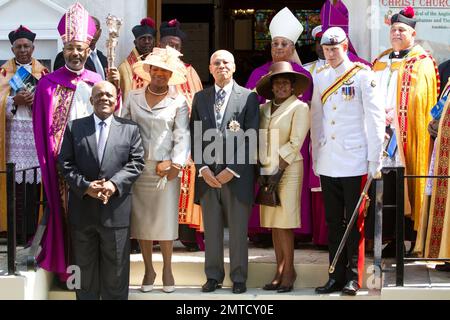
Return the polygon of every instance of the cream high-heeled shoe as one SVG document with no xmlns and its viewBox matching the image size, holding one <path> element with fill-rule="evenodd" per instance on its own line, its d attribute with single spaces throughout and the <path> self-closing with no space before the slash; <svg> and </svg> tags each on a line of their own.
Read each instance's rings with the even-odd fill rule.
<svg viewBox="0 0 450 320">
<path fill-rule="evenodd" d="M 170 293 L 175 291 L 175 286 L 173 285 L 171 286 L 163 286 L 163 289 L 162 290 L 166 293 Z"/>
<path fill-rule="evenodd" d="M 151 285 L 141 285 L 140 290 L 141 291 L 145 293 L 147 292 L 151 292 L 153 289 L 153 284 Z"/>
<path fill-rule="evenodd" d="M 145 293 L 146 292 L 151 292 L 153 290 L 154 284 L 152 283 L 153 284 L 145 285 L 147 284 L 142 284 L 140 288 L 140 291 Z M 156 279 L 156 273 L 154 278 L 153 279 L 153 283 Z M 144 277 L 143 281 L 144 283 L 145 275 Z"/>
</svg>

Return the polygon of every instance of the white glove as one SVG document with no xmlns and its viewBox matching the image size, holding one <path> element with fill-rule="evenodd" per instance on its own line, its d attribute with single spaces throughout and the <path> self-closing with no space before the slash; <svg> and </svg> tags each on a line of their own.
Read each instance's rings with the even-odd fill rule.
<svg viewBox="0 0 450 320">
<path fill-rule="evenodd" d="M 369 176 L 373 178 L 374 179 L 380 179 L 381 177 L 381 162 L 371 161 L 369 161 L 368 172 Z"/>
</svg>

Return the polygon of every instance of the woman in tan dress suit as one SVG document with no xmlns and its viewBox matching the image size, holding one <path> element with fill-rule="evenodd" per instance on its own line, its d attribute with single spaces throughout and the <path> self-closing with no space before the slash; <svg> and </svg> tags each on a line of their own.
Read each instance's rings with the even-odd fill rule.
<svg viewBox="0 0 450 320">
<path fill-rule="evenodd" d="M 166 49 L 156 48 L 145 60 L 134 65 L 134 71 L 142 78 L 149 81 L 149 85 L 142 89 L 131 91 L 125 103 L 122 116 L 136 122 L 140 128 L 145 154 L 145 169 L 133 186 L 131 225 L 131 237 L 139 240 L 145 266 L 145 274 L 142 282 L 141 291 L 148 292 L 152 290 L 156 275 L 152 262 L 153 240 L 159 241 L 163 259 L 163 272 L 162 279 L 164 292 L 173 292 L 175 288 L 175 282 L 172 272 L 171 261 L 173 249 L 173 240 L 178 239 L 178 201 L 180 193 L 180 186 L 179 171 L 185 164 L 190 152 L 189 112 L 185 98 L 177 92 L 175 85 L 185 82 L 184 64 L 178 58 L 180 53 L 174 49 L 167 47 Z"/>
<path fill-rule="evenodd" d="M 296 277 L 294 265 L 294 229 L 300 227 L 300 199 L 303 176 L 303 161 L 300 150 L 310 127 L 309 106 L 296 98 L 309 86 L 309 79 L 303 74 L 293 71 L 291 64 L 283 61 L 272 64 L 270 72 L 259 81 L 256 88 L 257 94 L 271 100 L 260 107 L 260 129 L 266 129 L 266 140 L 260 141 L 260 174 L 259 182 L 262 188 L 269 190 L 276 190 L 280 200 L 280 206 L 273 207 L 261 205 L 260 210 L 261 227 L 272 228 L 272 235 L 277 265 L 277 269 L 272 282 L 265 285 L 263 289 L 268 290 L 277 290 L 277 292 L 287 292 L 292 290 Z"/>
</svg>

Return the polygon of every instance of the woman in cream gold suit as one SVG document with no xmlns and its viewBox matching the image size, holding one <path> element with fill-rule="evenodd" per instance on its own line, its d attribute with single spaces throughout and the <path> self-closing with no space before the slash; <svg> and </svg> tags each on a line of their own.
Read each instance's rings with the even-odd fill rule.
<svg viewBox="0 0 450 320">
<path fill-rule="evenodd" d="M 310 83 L 309 78 L 299 72 L 295 72 L 289 62 L 282 61 L 271 64 L 270 72 L 259 81 L 256 87 L 257 93 L 270 101 L 262 105 L 260 109 L 260 130 L 265 130 L 265 137 L 260 144 L 259 161 L 261 165 L 259 182 L 262 188 L 276 190 L 280 199 L 280 206 L 274 207 L 261 205 L 260 210 L 261 227 L 272 228 L 272 235 L 277 265 L 277 269 L 272 282 L 265 285 L 263 289 L 281 292 L 287 292 L 292 290 L 296 277 L 293 260 L 294 256 L 294 229 L 300 227 L 300 198 L 303 179 L 303 160 L 300 150 L 310 127 L 309 109 L 307 104 L 297 99 L 302 92 L 307 89 Z"/>
<path fill-rule="evenodd" d="M 163 48 L 154 48 L 152 53 L 148 55 L 146 59 L 134 65 L 134 72 L 144 79 L 149 81 L 149 85 L 141 89 L 131 91 L 125 103 L 122 116 L 136 122 L 139 126 L 144 148 L 145 167 L 142 174 L 133 186 L 131 225 L 131 237 L 139 240 L 145 266 L 145 274 L 142 283 L 141 290 L 147 292 L 152 290 L 156 275 L 152 262 L 152 253 L 153 241 L 159 241 L 163 260 L 163 270 L 162 279 L 164 292 L 173 292 L 175 288 L 175 283 L 172 271 L 171 262 L 173 247 L 173 240 L 178 239 L 178 201 L 180 193 L 180 186 L 179 171 L 185 164 L 190 152 L 189 112 L 185 97 L 177 92 L 175 85 L 186 82 L 184 64 L 179 60 L 180 52 L 170 47 Z"/>
</svg>

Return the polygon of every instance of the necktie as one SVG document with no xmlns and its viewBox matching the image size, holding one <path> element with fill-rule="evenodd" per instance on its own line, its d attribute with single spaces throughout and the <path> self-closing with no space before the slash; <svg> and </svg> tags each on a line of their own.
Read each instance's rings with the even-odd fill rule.
<svg viewBox="0 0 450 320">
<path fill-rule="evenodd" d="M 91 58 L 94 64 L 96 71 L 100 76 L 101 74 L 102 79 L 105 80 L 105 76 L 103 67 L 98 56 L 96 51 L 94 50 L 92 50 L 91 53 Z"/>
<path fill-rule="evenodd" d="M 104 121 L 100 121 L 102 122 L 99 122 L 100 129 L 99 133 L 99 137 L 97 145 L 98 150 L 98 155 L 99 165 L 100 163 L 101 165 L 103 156 L 107 138 L 106 135 L 106 124 Z"/>
<path fill-rule="evenodd" d="M 219 126 L 221 122 L 221 110 L 224 104 L 225 100 L 226 93 L 225 92 L 223 89 L 221 89 L 216 93 L 215 102 L 215 106 L 216 118 L 217 126 Z"/>
</svg>

